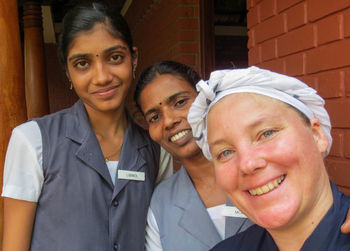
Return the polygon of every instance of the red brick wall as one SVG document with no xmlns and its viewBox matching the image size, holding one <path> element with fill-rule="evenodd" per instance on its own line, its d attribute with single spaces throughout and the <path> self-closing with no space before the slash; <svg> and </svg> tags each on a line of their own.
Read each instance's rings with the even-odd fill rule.
<svg viewBox="0 0 350 251">
<path fill-rule="evenodd" d="M 247 0 L 247 21 L 249 32 L 248 49 L 249 65 L 254 65 L 289 75 L 297 77 L 317 90 L 326 101 L 326 107 L 331 116 L 332 126 L 333 145 L 330 155 L 326 158 L 326 163 L 331 179 L 344 191 L 350 194 L 350 55 L 350 1 L 346 0 Z"/>
<path fill-rule="evenodd" d="M 200 60 L 199 56 L 200 51 L 199 42 L 199 0 L 178 0 L 162 1 L 144 0 L 142 1 L 133 1 L 125 16 L 133 33 L 134 43 L 139 49 L 140 56 L 140 60 L 138 68 L 140 70 L 153 63 L 165 59 L 169 59 L 179 61 L 187 64 L 199 71 Z"/>
</svg>

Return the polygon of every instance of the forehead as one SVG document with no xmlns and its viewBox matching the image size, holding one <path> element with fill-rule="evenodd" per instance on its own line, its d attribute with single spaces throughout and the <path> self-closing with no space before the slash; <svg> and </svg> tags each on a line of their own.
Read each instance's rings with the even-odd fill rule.
<svg viewBox="0 0 350 251">
<path fill-rule="evenodd" d="M 140 99 L 141 107 L 144 112 L 146 109 L 156 105 L 160 103 L 165 103 L 168 98 L 181 92 L 185 92 L 193 97 L 197 96 L 197 93 L 193 87 L 185 80 L 179 76 L 174 75 L 170 74 L 161 74 L 163 75 L 158 75 L 149 83 L 145 87 L 141 92 Z"/>
<path fill-rule="evenodd" d="M 283 102 L 263 95 L 246 93 L 242 93 L 238 94 L 232 94 L 223 98 L 216 103 L 209 112 L 208 117 L 208 132 L 210 132 L 210 128 L 218 126 L 219 122 L 229 128 L 237 127 L 241 128 L 255 125 L 259 123 L 271 120 L 278 121 L 287 120 L 293 118 L 298 118 L 299 116 L 296 110 Z"/>
<path fill-rule="evenodd" d="M 70 45 L 68 54 L 72 54 L 77 52 L 82 53 L 96 52 L 101 51 L 109 47 L 117 45 L 121 45 L 127 49 L 129 49 L 127 45 L 121 38 L 114 34 L 108 26 L 102 23 L 98 23 L 93 26 L 93 28 L 87 31 L 81 31 L 77 33 L 75 37 L 72 41 Z"/>
</svg>

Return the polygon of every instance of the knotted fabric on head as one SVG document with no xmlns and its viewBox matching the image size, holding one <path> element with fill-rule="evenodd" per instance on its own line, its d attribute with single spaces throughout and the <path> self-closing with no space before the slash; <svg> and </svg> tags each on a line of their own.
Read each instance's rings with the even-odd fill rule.
<svg viewBox="0 0 350 251">
<path fill-rule="evenodd" d="M 317 118 L 328 138 L 329 142 L 328 148 L 324 156 L 328 155 L 332 142 L 332 138 L 330 133 L 331 127 L 329 116 L 324 107 L 324 100 L 318 95 L 316 91 L 299 80 L 295 78 L 262 69 L 253 66 L 245 69 L 224 70 L 220 70 L 212 72 L 208 81 L 199 81 L 196 86 L 199 93 L 191 107 L 188 116 L 188 120 L 192 128 L 193 135 L 206 158 L 212 161 L 207 138 L 207 116 L 212 106 L 222 98 L 230 94 L 237 93 L 253 93 L 263 95 L 277 99 L 290 105 L 304 114 L 310 119 Z"/>
</svg>

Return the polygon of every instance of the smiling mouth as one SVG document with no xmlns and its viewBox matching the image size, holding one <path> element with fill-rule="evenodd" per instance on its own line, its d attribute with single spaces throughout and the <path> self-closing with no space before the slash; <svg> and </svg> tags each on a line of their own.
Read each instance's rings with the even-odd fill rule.
<svg viewBox="0 0 350 251">
<path fill-rule="evenodd" d="M 250 194 L 254 196 L 258 196 L 264 194 L 265 194 L 273 190 L 279 186 L 284 180 L 285 179 L 285 175 L 282 175 L 282 176 L 260 187 L 254 189 L 250 189 L 249 192 Z"/>
<path fill-rule="evenodd" d="M 172 136 L 170 139 L 171 142 L 174 142 L 182 138 L 190 132 L 190 130 L 184 130 Z"/>
</svg>

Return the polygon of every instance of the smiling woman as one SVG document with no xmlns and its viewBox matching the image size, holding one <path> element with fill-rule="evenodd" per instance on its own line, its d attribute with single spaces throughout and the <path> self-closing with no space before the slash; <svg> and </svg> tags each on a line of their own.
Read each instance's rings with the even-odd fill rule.
<svg viewBox="0 0 350 251">
<path fill-rule="evenodd" d="M 246 215 L 257 224 L 246 231 L 217 245 L 214 250 L 350 250 L 350 235 L 343 234 L 339 231 L 350 205 L 350 198 L 340 193 L 335 185 L 329 181 L 323 159 L 328 153 L 332 142 L 329 117 L 324 107 L 324 101 L 315 91 L 297 79 L 254 67 L 246 69 L 228 70 L 213 72 L 209 80 L 198 82 L 197 87 L 200 91 L 190 110 L 188 119 L 196 138 L 206 157 L 213 160 L 217 180 L 232 202 Z"/>
<path fill-rule="evenodd" d="M 125 108 L 125 100 L 132 81 L 138 58 L 137 49 L 133 45 L 128 25 L 115 8 L 98 3 L 90 3 L 77 6 L 69 11 L 63 20 L 63 28 L 59 43 L 59 54 L 61 62 L 79 98 L 78 102 L 72 107 L 56 113 L 24 123 L 13 130 L 6 157 L 2 195 L 4 199 L 4 224 L 3 251 L 13 251 L 72 250 L 76 251 L 125 250 L 142 250 L 144 245 L 144 236 L 147 210 L 157 177 L 164 177 L 172 172 L 172 162 L 170 156 L 151 140 L 147 132 L 136 125 L 128 115 Z M 159 168 L 160 163 L 164 164 Z"/>
</svg>

